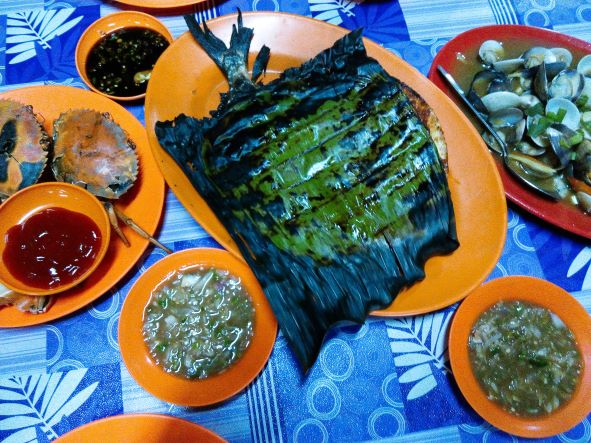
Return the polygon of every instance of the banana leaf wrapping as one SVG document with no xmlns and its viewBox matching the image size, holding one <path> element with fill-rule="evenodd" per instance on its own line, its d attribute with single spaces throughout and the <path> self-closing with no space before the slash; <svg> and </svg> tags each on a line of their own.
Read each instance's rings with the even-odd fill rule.
<svg viewBox="0 0 591 443">
<path fill-rule="evenodd" d="M 256 58 L 251 79 L 245 66 L 253 30 L 243 27 L 240 14 L 228 49 L 205 25 L 203 31 L 191 16 L 186 18 L 193 36 L 224 71 L 231 87 L 228 93 L 222 94 L 220 106 L 207 118 L 199 119 L 184 115 L 156 124 L 156 133 L 162 147 L 173 156 L 233 238 L 267 295 L 282 331 L 306 371 L 314 363 L 327 330 L 338 321 L 363 322 L 370 311 L 389 306 L 400 290 L 424 278 L 424 264 L 430 256 L 449 253 L 458 247 L 453 210 L 445 171 L 429 133 L 413 110 L 398 80 L 387 74 L 377 61 L 367 56 L 360 31 L 354 31 L 299 67 L 288 69 L 278 78 L 265 85 L 255 82 L 264 70 L 270 53 L 265 46 Z"/>
</svg>

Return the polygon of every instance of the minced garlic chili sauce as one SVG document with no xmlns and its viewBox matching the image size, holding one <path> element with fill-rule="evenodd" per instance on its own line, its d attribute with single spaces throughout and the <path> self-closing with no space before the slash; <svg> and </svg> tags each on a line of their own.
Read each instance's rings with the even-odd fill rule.
<svg viewBox="0 0 591 443">
<path fill-rule="evenodd" d="M 41 289 L 53 289 L 71 283 L 85 273 L 92 265 L 101 247 L 102 239 L 100 229 L 92 219 L 84 214 L 57 207 L 45 209 L 34 214 L 21 223 L 10 228 L 6 234 L 6 246 L 2 255 L 2 259 L 10 273 L 17 279 L 30 286 Z"/>
<path fill-rule="evenodd" d="M 243 356 L 254 334 L 254 307 L 249 295 L 243 287 L 241 281 L 225 270 L 203 267 L 180 272 L 153 292 L 144 312 L 143 336 L 153 360 L 167 372 L 189 379 L 201 379 L 222 372 Z"/>
<path fill-rule="evenodd" d="M 497 402 L 507 411 L 517 416 L 540 416 L 549 414 L 568 401 L 576 389 L 582 370 L 582 359 L 573 334 L 557 315 L 542 307 L 519 301 L 503 301 L 497 303 L 482 314 L 473 327 L 468 342 L 470 360 L 474 374 L 490 399 Z"/>
</svg>

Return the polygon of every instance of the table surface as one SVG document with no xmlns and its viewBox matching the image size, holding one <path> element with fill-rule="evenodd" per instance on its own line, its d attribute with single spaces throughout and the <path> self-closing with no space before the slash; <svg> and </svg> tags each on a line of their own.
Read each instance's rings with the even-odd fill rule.
<svg viewBox="0 0 591 443">
<path fill-rule="evenodd" d="M 446 333 L 456 305 L 428 315 L 393 319 L 370 318 L 361 326 L 337 327 L 331 332 L 313 369 L 304 377 L 280 334 L 266 368 L 244 391 L 218 406 L 197 409 L 174 406 L 156 399 L 137 385 L 122 363 L 116 334 L 120 310 L 131 285 L 142 271 L 164 255 L 151 247 L 121 283 L 90 306 L 62 319 L 34 327 L 0 330 L 0 441 L 48 441 L 88 422 L 117 414 L 162 413 L 184 418 L 203 425 L 230 441 L 366 441 L 371 440 L 460 442 L 521 441 L 486 424 L 466 403 L 453 380 L 444 341 L 438 349 L 430 344 Z M 236 0 L 213 2 L 209 0 L 186 10 L 154 11 L 176 37 L 187 30 L 180 13 L 195 11 L 202 20 L 237 11 L 268 10 L 297 13 L 352 29 L 363 26 L 366 36 L 380 43 L 426 74 L 436 52 L 451 38 L 467 29 L 488 24 L 523 24 L 547 27 L 591 42 L 591 1 L 571 0 L 401 0 L 397 1 L 343 0 Z M 60 84 L 84 87 L 76 71 L 73 53 L 78 37 L 88 25 L 101 16 L 123 9 L 124 5 L 87 0 L 0 0 L 0 91 L 38 84 Z M 544 278 L 568 290 L 591 312 L 591 245 L 586 241 L 544 224 L 509 204 L 507 241 L 502 256 L 489 279 L 510 275 L 528 275 Z M 191 217 L 171 192 L 167 193 L 159 240 L 178 251 L 192 247 L 220 247 Z M 18 42 L 19 24 L 32 14 L 43 14 L 48 20 L 32 21 L 40 40 L 33 48 Z M 567 433 L 542 441 L 591 442 L 591 421 L 589 417 Z M 50 424 L 41 407 L 40 397 L 52 402 L 57 413 Z M 145 122 L 142 105 L 126 106 L 141 122 Z M 49 23 L 54 33 L 37 29 Z M 54 38 L 48 43 L 42 36 L 51 34 Z"/>
</svg>

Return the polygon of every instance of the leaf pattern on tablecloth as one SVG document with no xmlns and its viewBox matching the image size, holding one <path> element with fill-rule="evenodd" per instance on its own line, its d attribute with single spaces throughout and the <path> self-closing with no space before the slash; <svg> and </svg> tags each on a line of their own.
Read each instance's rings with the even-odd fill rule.
<svg viewBox="0 0 591 443">
<path fill-rule="evenodd" d="M 11 432 L 3 442 L 23 442 L 36 441 L 37 427 L 50 439 L 58 438 L 54 428 L 64 417 L 68 417 L 75 412 L 84 404 L 97 388 L 98 382 L 93 383 L 80 390 L 78 388 L 87 372 L 86 368 L 62 373 L 58 372 L 50 374 L 41 373 L 28 376 L 14 376 L 0 381 L 0 433 Z"/>
<path fill-rule="evenodd" d="M 422 397 L 437 387 L 437 382 L 433 370 L 433 366 L 442 371 L 452 373 L 448 367 L 447 344 L 446 337 L 448 325 L 453 312 L 439 312 L 416 317 L 408 317 L 386 321 L 388 336 L 391 340 L 390 345 L 394 356 L 394 363 L 399 368 L 404 368 L 404 372 L 398 378 L 399 383 L 413 385 L 407 395 L 407 400 L 412 400 Z"/>
<path fill-rule="evenodd" d="M 48 10 L 36 9 L 28 11 L 11 13 L 7 15 L 6 41 L 6 54 L 10 56 L 8 63 L 12 65 L 24 62 L 38 55 L 39 51 L 43 50 L 51 49 L 51 43 L 53 39 L 65 33 L 74 27 L 85 17 L 81 15 L 70 19 L 75 10 L 74 8 L 64 8 L 62 9 L 54 9 Z"/>
<path fill-rule="evenodd" d="M 308 0 L 312 14 L 315 19 L 322 20 L 332 24 L 339 25 L 343 22 L 341 15 L 341 13 L 350 16 L 354 15 L 353 9 L 359 4 L 363 2 L 363 0 Z"/>
<path fill-rule="evenodd" d="M 576 274 L 586 267 L 587 269 L 582 285 L 581 290 L 591 289 L 591 247 L 584 247 L 578 254 L 573 261 L 570 266 L 567 272 L 567 278 L 569 278 Z"/>
</svg>

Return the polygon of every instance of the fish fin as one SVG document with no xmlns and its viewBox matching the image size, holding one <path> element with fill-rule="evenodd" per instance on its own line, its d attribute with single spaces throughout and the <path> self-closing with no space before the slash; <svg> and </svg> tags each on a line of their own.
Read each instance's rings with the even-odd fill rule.
<svg viewBox="0 0 591 443">
<path fill-rule="evenodd" d="M 263 75 L 266 71 L 270 55 L 270 50 L 267 46 L 263 45 L 256 58 L 254 62 L 252 76 L 252 82 L 256 83 L 261 75 Z"/>
<path fill-rule="evenodd" d="M 172 121 L 157 122 L 155 125 L 155 132 L 161 146 L 170 154 L 189 177 L 191 180 L 197 180 L 195 162 L 199 161 L 200 155 L 200 151 L 203 141 L 203 122 L 191 117 L 181 114 Z"/>
<path fill-rule="evenodd" d="M 250 77 L 248 71 L 248 56 L 254 30 L 243 26 L 242 15 L 239 9 L 237 23 L 233 25 L 229 48 L 221 40 L 212 33 L 204 21 L 203 30 L 193 15 L 185 15 L 184 17 L 191 33 L 197 42 L 224 73 L 229 83 L 231 89 L 253 86 L 253 82 Z M 266 67 L 265 57 L 268 62 L 268 48 L 263 47 L 262 52 L 264 54 L 258 56 L 259 65 L 255 65 L 255 70 L 259 77 Z"/>
</svg>

